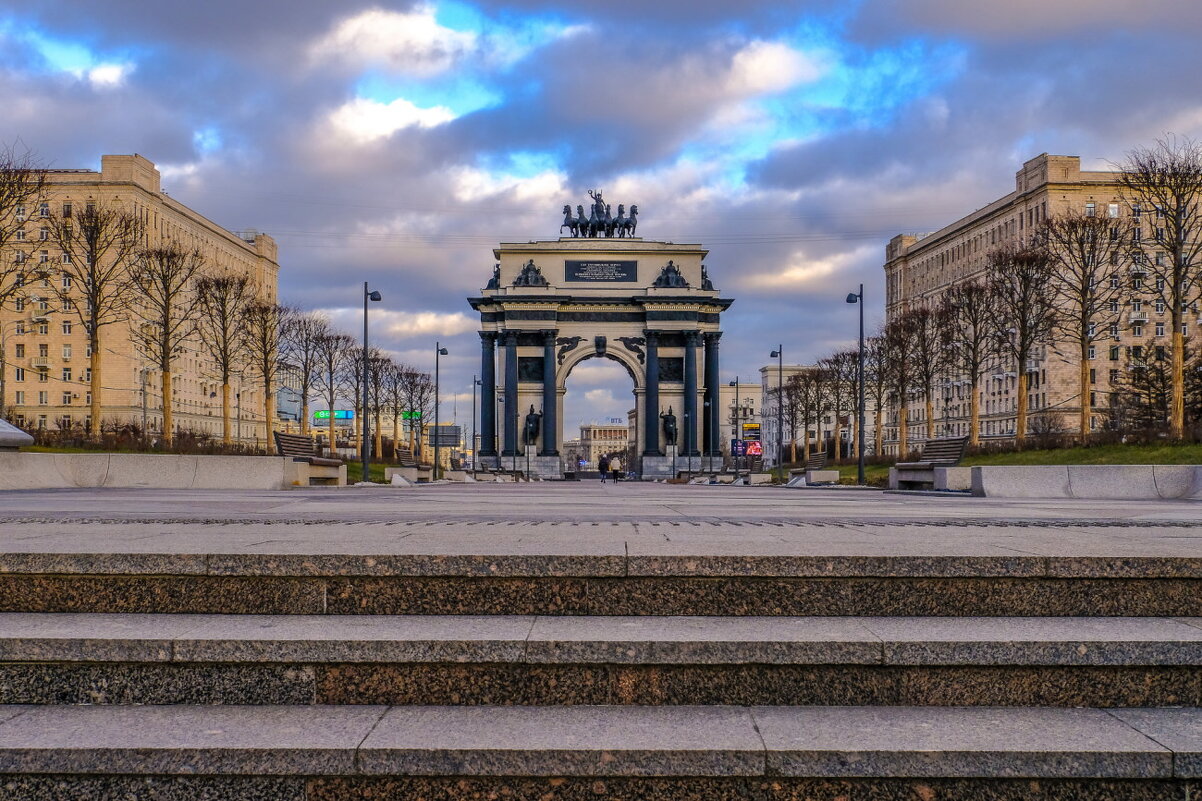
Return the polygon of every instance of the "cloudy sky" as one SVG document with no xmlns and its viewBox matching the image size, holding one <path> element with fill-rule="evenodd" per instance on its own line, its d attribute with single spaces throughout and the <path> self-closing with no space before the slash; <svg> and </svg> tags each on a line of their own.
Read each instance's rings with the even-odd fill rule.
<svg viewBox="0 0 1202 801">
<path fill-rule="evenodd" d="M 753 381 L 769 350 L 784 340 L 787 361 L 808 361 L 852 340 L 856 313 L 842 298 L 863 281 L 872 318 L 880 318 L 883 247 L 892 234 L 937 228 L 1009 191 L 1020 162 L 1044 152 L 1078 155 L 1095 169 L 1166 132 L 1202 134 L 1202 4 L 1195 0 L 873 0 L 815 1 L 611 0 L 595 3 L 531 0 L 420 3 L 301 0 L 171 2 L 96 0 L 20 3 L 0 3 L 0 142 L 25 144 L 53 167 L 97 169 L 101 153 L 141 153 L 158 164 L 169 193 L 228 228 L 267 230 L 281 243 L 281 297 L 294 304 L 325 311 L 351 331 L 357 324 L 362 280 L 370 280 L 386 297 L 375 316 L 375 340 L 415 367 L 432 368 L 435 339 L 448 346 L 443 378 L 465 420 L 480 348 L 466 298 L 488 280 L 493 243 L 556 236 L 562 205 L 587 203 L 587 188 L 600 187 L 613 202 L 638 203 L 643 236 L 710 245 L 710 276 L 735 304 L 725 318 L 724 377 Z M 566 421 L 622 415 L 629 404 L 629 378 L 592 360 L 572 375 Z"/>
</svg>

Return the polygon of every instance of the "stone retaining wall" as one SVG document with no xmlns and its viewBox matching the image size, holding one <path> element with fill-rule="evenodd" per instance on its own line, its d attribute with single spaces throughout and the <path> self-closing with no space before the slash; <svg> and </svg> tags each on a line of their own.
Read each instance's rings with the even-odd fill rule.
<svg viewBox="0 0 1202 801">
<path fill-rule="evenodd" d="M 1188 465 L 1041 465 L 1037 466 L 972 466 L 972 491 L 974 495 L 990 497 L 1025 498 L 1128 499 L 1135 500 L 1178 499 L 1202 500 L 1202 466 Z"/>
<path fill-rule="evenodd" d="M 282 457 L 109 453 L 44 453 L 0 452 L 0 490 L 109 487 L 116 488 L 207 489 L 285 489 L 301 481 L 308 485 L 307 476 L 301 476 L 297 468 L 304 466 Z"/>
</svg>

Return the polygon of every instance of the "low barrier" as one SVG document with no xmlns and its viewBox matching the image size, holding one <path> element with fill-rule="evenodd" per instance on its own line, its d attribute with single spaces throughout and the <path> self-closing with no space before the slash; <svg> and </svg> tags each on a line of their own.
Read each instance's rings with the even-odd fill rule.
<svg viewBox="0 0 1202 801">
<path fill-rule="evenodd" d="M 0 452 L 0 490 L 106 487 L 117 488 L 208 489 L 282 489 L 308 482 L 291 459 L 267 456 L 242 456 L 104 453 L 46 453 Z"/>
<path fill-rule="evenodd" d="M 1183 499 L 1202 500 L 1202 465 L 1042 465 L 1038 466 L 972 466 L 972 493 L 977 496 L 1011 498 L 1062 498 L 1124 500 Z"/>
</svg>

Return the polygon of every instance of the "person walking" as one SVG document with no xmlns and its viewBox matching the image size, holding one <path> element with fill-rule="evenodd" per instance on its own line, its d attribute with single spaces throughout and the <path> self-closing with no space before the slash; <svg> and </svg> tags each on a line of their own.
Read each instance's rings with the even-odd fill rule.
<svg viewBox="0 0 1202 801">
<path fill-rule="evenodd" d="M 608 455 L 602 455 L 599 460 L 598 465 L 601 483 L 606 483 L 606 476 L 610 468 L 610 460 Z"/>
</svg>

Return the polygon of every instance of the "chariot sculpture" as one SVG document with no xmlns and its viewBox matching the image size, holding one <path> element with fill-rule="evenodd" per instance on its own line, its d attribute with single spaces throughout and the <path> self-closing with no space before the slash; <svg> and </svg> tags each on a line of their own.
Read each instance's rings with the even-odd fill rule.
<svg viewBox="0 0 1202 801">
<path fill-rule="evenodd" d="M 592 200 L 587 217 L 583 205 L 577 205 L 575 217 L 570 205 L 564 205 L 563 210 L 564 218 L 560 228 L 561 235 L 566 229 L 573 238 L 615 238 L 634 237 L 637 229 L 638 205 L 631 205 L 628 216 L 624 204 L 619 204 L 616 217 L 612 214 L 610 205 L 604 202 L 602 190 L 588 190 Z"/>
</svg>

